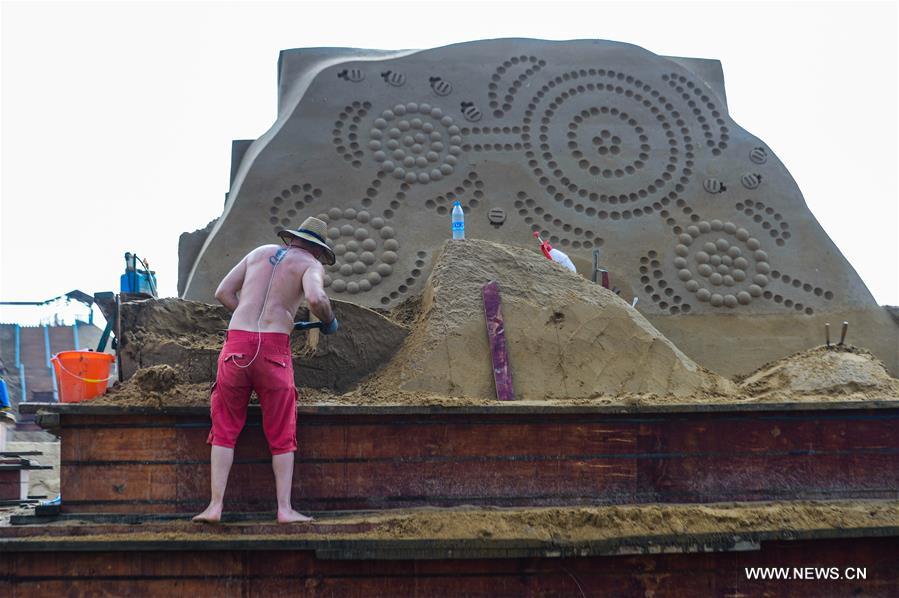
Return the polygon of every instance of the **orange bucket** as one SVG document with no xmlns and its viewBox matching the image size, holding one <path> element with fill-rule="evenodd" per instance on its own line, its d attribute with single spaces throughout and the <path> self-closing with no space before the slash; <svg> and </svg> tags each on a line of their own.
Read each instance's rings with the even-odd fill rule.
<svg viewBox="0 0 899 598">
<path fill-rule="evenodd" d="M 77 351 L 66 351 L 60 352 L 53 356 L 52 360 L 57 380 L 60 402 L 79 402 L 102 395 L 106 392 L 110 375 L 111 364 L 115 360 L 115 356 L 110 354 L 84 350 Z"/>
</svg>

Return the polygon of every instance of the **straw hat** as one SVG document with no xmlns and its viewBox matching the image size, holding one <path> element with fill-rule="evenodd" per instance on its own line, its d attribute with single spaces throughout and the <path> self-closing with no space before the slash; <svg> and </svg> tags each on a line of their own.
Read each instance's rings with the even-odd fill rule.
<svg viewBox="0 0 899 598">
<path fill-rule="evenodd" d="M 299 229 L 294 230 L 288 229 L 284 229 L 277 234 L 285 243 L 289 243 L 292 238 L 298 238 L 317 245 L 321 247 L 325 250 L 324 254 L 319 258 L 321 262 L 327 265 L 333 265 L 336 260 L 334 252 L 327 244 L 325 240 L 327 233 L 327 226 L 325 222 L 319 219 L 312 217 L 308 217 L 302 224 Z"/>
</svg>

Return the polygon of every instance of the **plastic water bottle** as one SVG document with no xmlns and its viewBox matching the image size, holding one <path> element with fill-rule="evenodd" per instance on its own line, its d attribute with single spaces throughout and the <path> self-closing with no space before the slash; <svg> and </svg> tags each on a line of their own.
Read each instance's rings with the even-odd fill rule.
<svg viewBox="0 0 899 598">
<path fill-rule="evenodd" d="M 454 201 L 452 212 L 452 238 L 455 240 L 465 238 L 464 225 L 464 214 L 460 201 Z"/>
</svg>

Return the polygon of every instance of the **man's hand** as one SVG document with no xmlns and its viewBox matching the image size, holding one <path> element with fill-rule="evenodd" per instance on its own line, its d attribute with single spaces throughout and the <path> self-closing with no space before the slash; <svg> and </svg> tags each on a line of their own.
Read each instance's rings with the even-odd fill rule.
<svg viewBox="0 0 899 598">
<path fill-rule="evenodd" d="M 323 325 L 321 329 L 323 334 L 328 335 L 335 333 L 339 329 L 339 325 L 338 321 L 335 316 L 329 323 Z"/>
</svg>

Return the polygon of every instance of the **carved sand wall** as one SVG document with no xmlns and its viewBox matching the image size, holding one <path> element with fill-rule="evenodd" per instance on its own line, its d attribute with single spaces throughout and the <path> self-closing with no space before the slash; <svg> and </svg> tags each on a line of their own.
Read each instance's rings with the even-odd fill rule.
<svg viewBox="0 0 899 598">
<path fill-rule="evenodd" d="M 283 51 L 279 63 L 279 116 L 272 128 L 242 153 L 224 211 L 189 270 L 184 297 L 209 301 L 220 278 L 249 250 L 311 214 L 326 220 L 338 262 L 327 271 L 331 296 L 373 307 L 389 307 L 420 291 L 429 272 L 432 255 L 449 235 L 451 203 L 458 198 L 465 207 L 467 236 L 506 243 L 533 244 L 533 230 L 570 255 L 587 277 L 595 248 L 625 298 L 639 297 L 639 309 L 696 361 L 722 373 L 737 373 L 822 341 L 823 322 L 852 317 L 855 343 L 866 345 L 897 371 L 897 328 L 811 214 L 794 180 L 769 146 L 739 127 L 728 115 L 720 63 L 710 60 L 663 57 L 629 44 L 595 40 L 560 42 L 507 39 L 472 42 L 424 51 L 391 53 L 342 49 L 306 49 Z M 745 360 L 721 355 L 721 351 L 745 351 Z"/>
</svg>

